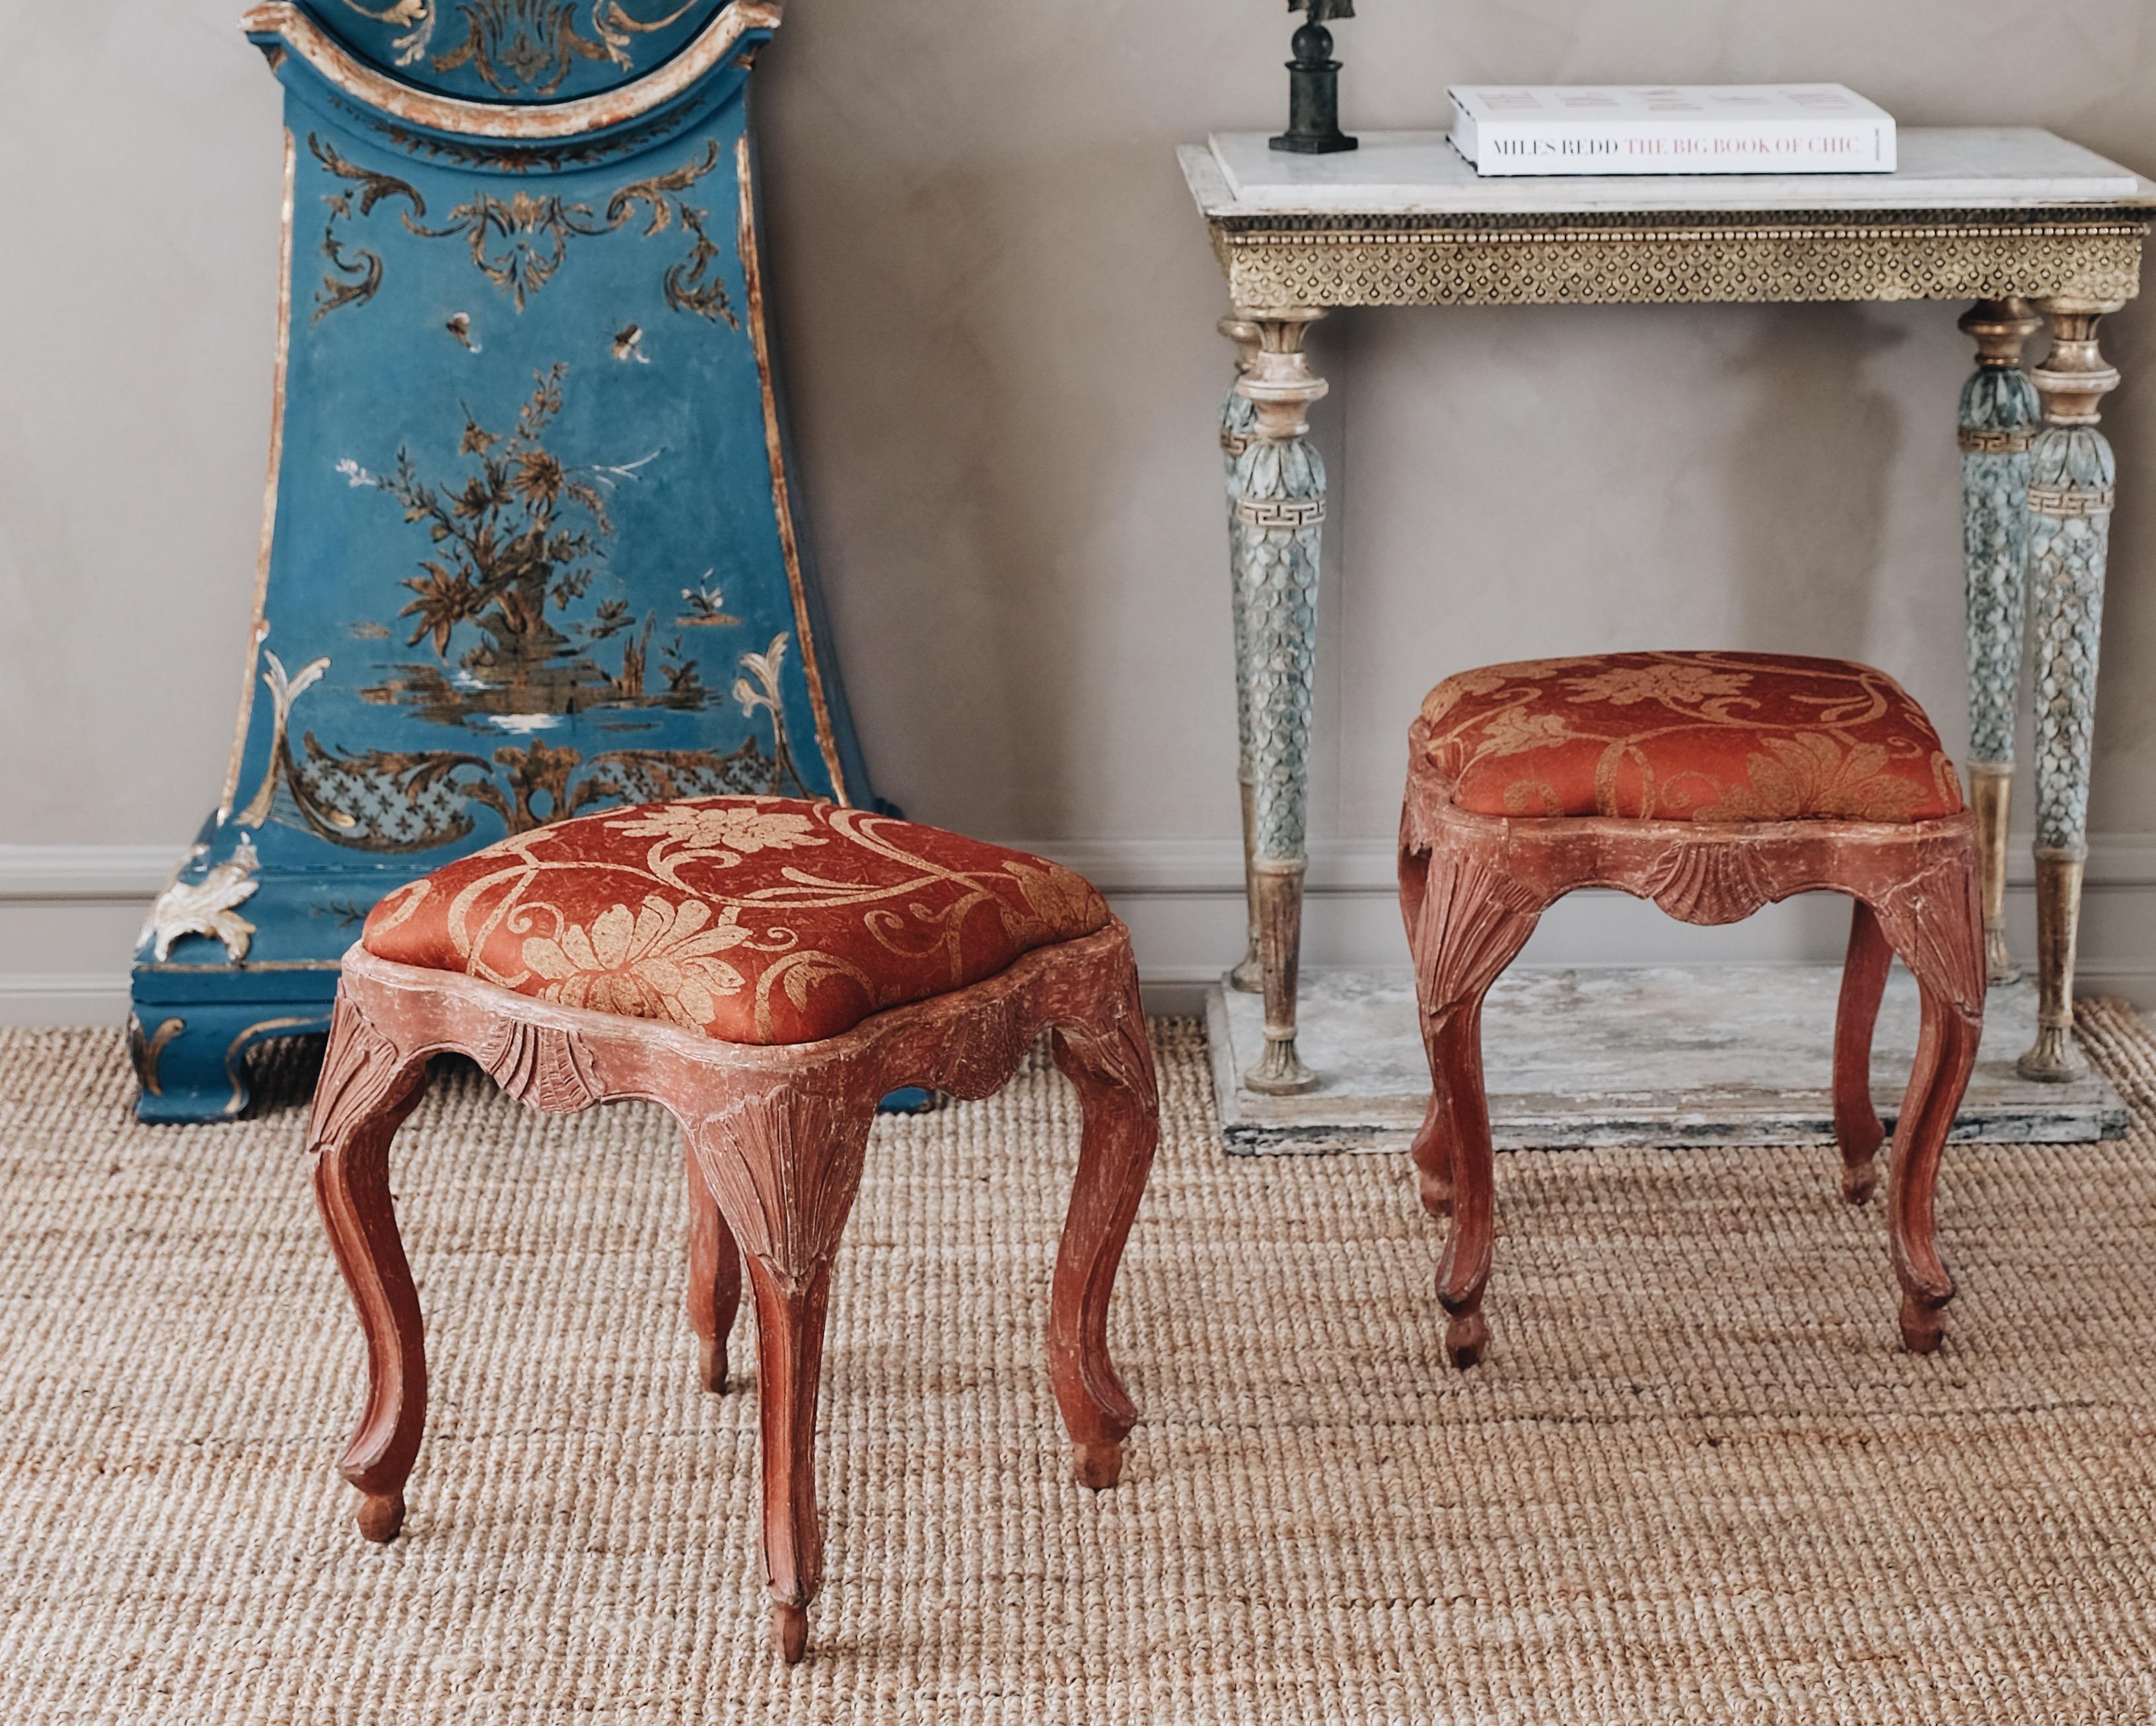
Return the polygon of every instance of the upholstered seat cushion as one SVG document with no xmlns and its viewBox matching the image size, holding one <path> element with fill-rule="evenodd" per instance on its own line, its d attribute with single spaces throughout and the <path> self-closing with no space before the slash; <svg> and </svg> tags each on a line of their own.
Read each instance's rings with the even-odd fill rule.
<svg viewBox="0 0 2156 1726">
<path fill-rule="evenodd" d="M 804 1043 L 839 1035 L 875 1011 L 949 992 L 988 978 L 1029 950 L 1101 929 L 1110 913 L 1091 885 L 1060 865 L 926 826 L 814 801 L 725 796 L 649 805 L 567 819 L 495 843 L 388 896 L 367 920 L 361 943 L 370 953 L 407 965 L 467 973 L 525 994 L 584 1009 L 668 1021 L 731 1043 Z"/>
<path fill-rule="evenodd" d="M 1433 689 L 1422 706 L 1429 761 L 1454 783 L 1454 805 L 1477 814 L 1517 817 L 1593 816 L 1736 823 L 1825 819 L 1904 824 L 1949 815 L 1963 808 L 1959 781 L 1932 724 L 1917 704 L 1886 673 L 1847 660 L 1778 655 L 1672 651 L 1618 653 L 1496 665 L 1452 676 Z"/>
</svg>

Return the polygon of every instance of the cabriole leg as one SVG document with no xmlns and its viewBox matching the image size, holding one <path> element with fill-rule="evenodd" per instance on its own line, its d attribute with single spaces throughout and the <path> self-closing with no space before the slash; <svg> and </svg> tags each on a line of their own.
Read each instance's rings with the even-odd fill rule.
<svg viewBox="0 0 2156 1726">
<path fill-rule="evenodd" d="M 690 1213 L 688 1283 L 685 1304 L 691 1328 L 700 1341 L 700 1381 L 707 1392 L 722 1395 L 728 1388 L 728 1340 L 742 1292 L 742 1272 L 738 1250 L 699 1165 L 692 1142 L 685 1134 L 685 1159 Z"/>
<path fill-rule="evenodd" d="M 1322 311 L 1290 307 L 1243 313 L 1260 331 L 1260 347 L 1236 388 L 1254 404 L 1256 436 L 1236 461 L 1231 484 L 1238 580 L 1246 632 L 1244 706 L 1250 727 L 1253 800 L 1251 871 L 1265 993 L 1265 1047 L 1243 1081 L 1255 1092 L 1282 1095 L 1308 1089 L 1317 1081 L 1296 1052 L 1296 992 L 1306 855 L 1306 802 L 1317 592 L 1327 489 L 1322 460 L 1307 438 L 1306 409 L 1327 388 L 1310 370 L 1302 348 L 1306 331 Z"/>
<path fill-rule="evenodd" d="M 1445 1348 L 1453 1365 L 1466 1369 L 1482 1359 L 1488 1333 L 1481 1307 L 1492 1261 L 1494 1168 L 1481 1046 L 1481 1011 L 1486 992 L 1523 946 L 1536 925 L 1541 906 L 1522 885 L 1482 861 L 1449 855 L 1440 850 L 1428 863 L 1413 943 L 1419 1009 L 1450 1161 L 1451 1225 L 1437 1274 L 1436 1294 L 1449 1316 Z"/>
<path fill-rule="evenodd" d="M 2113 452 L 2097 425 L 2102 398 L 2120 379 L 2100 354 L 2099 318 L 2120 303 L 2058 300 L 2044 302 L 2054 333 L 2053 351 L 2032 377 L 2045 401 L 2045 424 L 2031 446 L 2028 496 L 2030 527 L 2029 568 L 2035 629 L 2036 832 L 2039 1006 L 2037 1040 L 2017 1063 L 2024 1077 L 2057 1081 L 2076 1075 L 2086 1065 L 2072 1046 L 2073 979 L 2087 827 L 2098 643 L 2115 474 Z"/>
<path fill-rule="evenodd" d="M 808 1608 L 822 1580 L 822 1544 L 817 1511 L 814 1456 L 817 1402 L 831 1261 L 857 1192 L 878 1091 L 846 1098 L 780 1085 L 727 1102 L 689 1130 L 693 1154 L 746 1263 L 756 1305 L 765 1564 L 774 1641 L 787 1663 L 797 1663 L 806 1653 Z"/>
<path fill-rule="evenodd" d="M 758 1390 L 762 1472 L 764 1545 L 773 1636 L 785 1662 L 796 1665 L 806 1653 L 808 1608 L 822 1580 L 822 1541 L 816 1497 L 814 1448 L 829 1276 L 829 1264 L 816 1265 L 798 1282 L 782 1278 L 765 1262 L 752 1256 L 749 1264 L 757 1316 Z"/>
<path fill-rule="evenodd" d="M 1219 439 L 1229 490 L 1226 513 L 1230 553 L 1230 586 L 1238 735 L 1238 786 L 1246 898 L 1247 943 L 1245 955 L 1225 975 L 1226 986 L 1243 992 L 1260 994 L 1264 987 L 1255 874 L 1252 868 L 1255 809 L 1250 718 L 1248 706 L 1250 646 L 1241 578 L 1240 521 L 1235 506 L 1234 478 L 1236 463 L 1255 436 L 1255 403 L 1231 384 L 1221 408 Z M 1239 315 L 1220 320 L 1219 331 L 1237 345 L 1236 381 L 1239 385 L 1261 347 L 1261 333 L 1255 323 Z"/>
<path fill-rule="evenodd" d="M 1985 986 L 1979 864 L 1974 846 L 1958 858 L 1948 855 L 1918 880 L 1872 902 L 1885 937 L 1913 974 L 1919 988 L 1922 1016 L 1917 1050 L 1894 1133 L 1889 1174 L 1887 1216 L 1892 1262 L 1901 1286 L 1900 1329 L 1905 1343 L 1914 1353 L 1929 1353 L 1942 1339 L 1941 1312 L 1954 1290 L 1937 1246 L 1933 1206 L 1940 1158 L 1974 1064 L 1982 1030 Z"/>
<path fill-rule="evenodd" d="M 2006 946 L 2004 917 L 2006 840 L 2026 613 L 2025 577 L 2028 554 L 2027 492 L 2030 446 L 2041 411 L 2035 387 L 2020 367 L 2023 347 L 2041 322 L 2025 300 L 1980 301 L 1958 323 L 1978 345 L 1978 367 L 1961 392 L 1958 421 L 1963 462 L 1964 539 L 1968 653 L 1971 797 L 1979 826 L 1988 976 L 1993 983 L 2010 982 L 2019 974 Z"/>
<path fill-rule="evenodd" d="M 1874 912 L 1860 900 L 1854 907 L 1836 1016 L 1833 1058 L 1833 1112 L 1836 1138 L 1843 1160 L 1841 1189 L 1848 1202 L 1861 1205 L 1869 1199 L 1876 1186 L 1875 1158 L 1886 1133 L 1871 1098 L 1870 1076 L 1874 1028 L 1891 963 L 1892 953 Z"/>
<path fill-rule="evenodd" d="M 1450 1144 L 1446 1128 L 1443 1077 L 1433 1044 L 1425 1039 L 1425 1052 L 1432 1078 L 1432 1097 L 1410 1148 L 1411 1160 L 1416 1174 L 1419 1197 L 1426 1212 L 1436 1218 L 1450 1215 L 1452 1188 Z M 1414 947 L 1422 914 L 1430 860 L 1429 852 L 1414 848 L 1404 830 L 1397 858 L 1399 902 L 1410 949 Z"/>
<path fill-rule="evenodd" d="M 363 1495 L 357 1521 L 367 1540 L 387 1543 L 399 1533 L 405 1512 L 403 1489 L 415 1461 L 424 1424 L 427 1382 L 420 1306 L 397 1225 L 388 1177 L 388 1153 L 395 1133 L 424 1096 L 428 1076 L 424 1061 L 408 1061 L 352 1002 L 340 994 L 309 1128 L 318 1205 L 345 1282 L 362 1323 L 367 1343 L 369 1384 L 361 1420 L 339 1463 L 340 1472 Z"/>
<path fill-rule="evenodd" d="M 1050 1375 L 1060 1411 L 1076 1449 L 1078 1480 L 1096 1490 L 1114 1487 L 1121 1478 L 1123 1443 L 1138 1412 L 1115 1369 L 1106 1343 L 1106 1320 L 1117 1267 L 1152 1161 L 1158 1131 L 1158 1090 L 1134 963 L 1127 958 L 1122 978 L 1084 1020 L 1060 1025 L 1052 1044 L 1055 1061 L 1078 1089 L 1084 1118 L 1081 1152 L 1055 1272 L 1049 1335 Z"/>
</svg>

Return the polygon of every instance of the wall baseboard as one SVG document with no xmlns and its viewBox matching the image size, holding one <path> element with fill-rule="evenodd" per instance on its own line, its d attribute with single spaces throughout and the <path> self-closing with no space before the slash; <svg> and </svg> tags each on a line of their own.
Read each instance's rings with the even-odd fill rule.
<svg viewBox="0 0 2156 1726">
<path fill-rule="evenodd" d="M 116 1025 L 126 1015 L 128 958 L 141 916 L 185 845 L 0 845 L 0 1025 Z M 1067 865 L 1097 884 L 1133 930 L 1149 1004 L 1157 1011 L 1197 1012 L 1205 989 L 1240 953 L 1244 938 L 1240 850 L 1232 839 L 1009 840 Z M 1671 922 L 1650 906 L 1612 893 L 1581 893 L 1550 911 L 1521 962 L 1551 967 L 1650 963 L 1814 962 L 1839 958 L 1846 923 L 1839 905 L 1820 896 L 1771 907 L 1742 925 L 1707 931 Z M 2083 992 L 2115 993 L 2156 1008 L 2156 832 L 2094 836 L 2087 868 L 2079 986 Z M 1394 902 L 1394 848 L 1389 840 L 1322 840 L 1312 845 L 1305 928 L 1305 963 L 1310 967 L 1404 968 L 1404 950 Z M 2012 850 L 2009 903 L 2014 949 L 2026 962 L 2033 953 L 2033 867 L 2025 840 Z"/>
</svg>

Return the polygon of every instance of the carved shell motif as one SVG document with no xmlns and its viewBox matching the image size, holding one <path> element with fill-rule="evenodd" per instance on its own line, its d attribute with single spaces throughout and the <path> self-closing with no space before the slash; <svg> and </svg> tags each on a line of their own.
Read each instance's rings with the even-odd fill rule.
<svg viewBox="0 0 2156 1726">
<path fill-rule="evenodd" d="M 504 1020 L 492 1027 L 485 1043 L 472 1052 L 479 1063 L 505 1090 L 521 1101 L 549 1112 L 573 1112 L 603 1100 L 603 1094 L 593 1068 L 589 1052 L 572 1032 L 518 1020 Z"/>
<path fill-rule="evenodd" d="M 1645 881 L 1646 896 L 1669 916 L 1689 923 L 1707 925 L 1730 923 L 1748 917 L 1772 900 L 1771 883 L 1751 846 L 1717 840 L 1676 846 Z"/>
</svg>

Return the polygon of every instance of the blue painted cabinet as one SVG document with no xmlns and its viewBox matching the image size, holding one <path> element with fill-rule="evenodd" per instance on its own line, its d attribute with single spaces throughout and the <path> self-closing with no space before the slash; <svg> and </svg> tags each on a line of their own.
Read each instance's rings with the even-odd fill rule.
<svg viewBox="0 0 2156 1726">
<path fill-rule="evenodd" d="M 778 22 L 775 6 L 626 0 L 317 0 L 255 7 L 245 24 L 285 87 L 285 297 L 262 566 L 238 737 L 223 801 L 151 916 L 133 971 L 136 1056 L 145 1119 L 215 1119 L 246 1106 L 245 1049 L 258 1039 L 326 1027 L 338 958 L 373 902 L 404 881 L 504 835 L 604 804 L 722 792 L 775 792 L 871 802 L 798 525 L 757 259 L 754 162 L 744 110 L 752 59 Z"/>
</svg>

